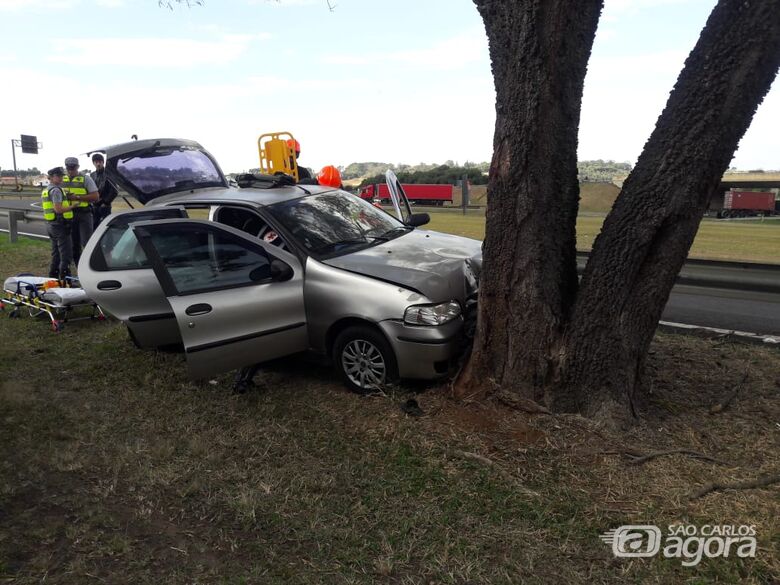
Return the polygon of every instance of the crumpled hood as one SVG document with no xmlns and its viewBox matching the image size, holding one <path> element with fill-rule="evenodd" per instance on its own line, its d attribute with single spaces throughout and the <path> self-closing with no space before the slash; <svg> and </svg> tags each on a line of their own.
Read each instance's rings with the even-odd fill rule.
<svg viewBox="0 0 780 585">
<path fill-rule="evenodd" d="M 327 265 L 387 281 L 420 292 L 434 302 L 456 299 L 464 304 L 467 297 L 477 290 L 482 261 L 481 242 L 473 239 L 425 230 L 416 229 L 405 235 L 373 247 L 324 261 Z"/>
</svg>

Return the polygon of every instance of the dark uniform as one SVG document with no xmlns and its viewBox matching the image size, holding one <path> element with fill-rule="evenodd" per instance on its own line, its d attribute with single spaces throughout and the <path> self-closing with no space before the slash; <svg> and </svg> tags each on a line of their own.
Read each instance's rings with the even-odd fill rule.
<svg viewBox="0 0 780 585">
<path fill-rule="evenodd" d="M 112 204 L 118 193 L 115 187 L 106 177 L 105 167 L 101 164 L 95 171 L 91 173 L 91 177 L 97 186 L 100 198 L 93 206 L 93 211 L 94 229 L 112 212 Z M 93 165 L 97 161 L 103 162 L 102 156 L 98 155 L 93 155 Z"/>
<path fill-rule="evenodd" d="M 62 280 L 70 274 L 70 264 L 72 260 L 72 251 L 71 228 L 74 215 L 72 210 L 66 204 L 68 203 L 64 191 L 60 185 L 51 185 L 43 190 L 41 196 L 42 208 L 47 225 L 47 230 L 51 243 L 51 260 L 48 277 Z M 63 177 L 64 171 L 60 166 L 49 171 L 50 181 L 55 177 Z M 66 206 L 68 210 L 61 214 L 56 213 L 55 208 L 56 203 Z"/>
</svg>

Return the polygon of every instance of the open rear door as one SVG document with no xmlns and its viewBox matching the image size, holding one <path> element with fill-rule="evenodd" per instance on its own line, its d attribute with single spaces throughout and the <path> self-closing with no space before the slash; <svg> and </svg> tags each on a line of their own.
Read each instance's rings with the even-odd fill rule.
<svg viewBox="0 0 780 585">
<path fill-rule="evenodd" d="M 136 344 L 143 348 L 180 344 L 180 336 L 170 307 L 149 262 L 130 227 L 131 223 L 188 217 L 185 209 L 180 207 L 149 207 L 113 214 L 100 224 L 84 249 L 78 269 L 81 284 L 91 298 L 106 311 L 125 323 Z"/>
<path fill-rule="evenodd" d="M 303 351 L 309 348 L 303 297 L 303 270 L 297 258 L 286 252 L 260 242 L 232 228 L 198 220 L 167 220 L 133 224 L 132 228 L 149 259 L 175 316 L 185 348 L 188 370 L 191 377 L 197 379 Z"/>
<path fill-rule="evenodd" d="M 403 223 L 407 223 L 412 214 L 411 206 L 400 182 L 392 170 L 386 170 L 386 181 L 391 199 L 397 219 Z"/>
</svg>

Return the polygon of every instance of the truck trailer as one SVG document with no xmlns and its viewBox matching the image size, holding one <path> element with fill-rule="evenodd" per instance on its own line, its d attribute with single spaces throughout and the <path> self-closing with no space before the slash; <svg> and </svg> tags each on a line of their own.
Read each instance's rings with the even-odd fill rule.
<svg viewBox="0 0 780 585">
<path fill-rule="evenodd" d="M 411 203 L 422 205 L 442 206 L 447 202 L 452 203 L 453 195 L 453 186 L 448 184 L 402 184 L 403 189 Z M 362 198 L 371 201 L 378 200 L 382 203 L 389 203 L 390 197 L 388 189 L 386 184 L 372 184 L 361 188 L 359 195 Z"/>
<path fill-rule="evenodd" d="M 723 209 L 720 214 L 720 217 L 725 218 L 749 217 L 758 216 L 770 216 L 776 214 L 776 207 L 775 196 L 773 192 L 741 191 L 733 189 L 725 193 Z"/>
</svg>

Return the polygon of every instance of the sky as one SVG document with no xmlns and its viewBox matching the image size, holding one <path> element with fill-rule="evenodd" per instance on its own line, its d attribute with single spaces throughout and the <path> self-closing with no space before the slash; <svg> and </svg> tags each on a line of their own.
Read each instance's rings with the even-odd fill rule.
<svg viewBox="0 0 780 585">
<path fill-rule="evenodd" d="M 39 155 L 16 154 L 19 168 L 35 166 L 43 170 L 63 163 L 63 158 L 128 140 L 134 133 L 141 138 L 175 137 L 195 139 L 214 155 L 227 173 L 258 167 L 257 137 L 264 132 L 291 131 L 302 144 L 301 163 L 311 168 L 365 161 L 396 163 L 490 161 L 496 102 L 486 36 L 479 15 L 471 0 L 329 0 L 296 0 L 205 0 L 202 7 L 167 9 L 154 0 L 0 0 L 2 105 L 0 116 L 0 168 L 12 168 L 10 140 L 22 134 L 35 134 L 44 146 Z M 716 0 L 606 0 L 586 78 L 579 142 L 579 158 L 635 162 Z M 780 89 L 774 86 L 758 111 L 731 164 L 739 169 L 780 169 L 777 129 L 780 125 Z M 85 156 L 81 168 L 92 169 Z"/>
</svg>

